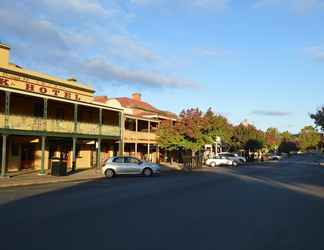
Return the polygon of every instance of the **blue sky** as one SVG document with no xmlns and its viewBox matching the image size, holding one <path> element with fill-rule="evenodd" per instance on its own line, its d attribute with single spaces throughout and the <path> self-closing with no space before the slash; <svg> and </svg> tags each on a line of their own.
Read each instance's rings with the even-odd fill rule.
<svg viewBox="0 0 324 250">
<path fill-rule="evenodd" d="M 130 96 L 132 92 L 139 91 L 145 100 L 160 108 L 178 113 L 184 108 L 197 107 L 205 110 L 209 107 L 222 114 L 235 124 L 247 119 L 262 129 L 272 126 L 284 130 L 296 132 L 304 126 L 313 123 L 308 114 L 324 104 L 324 0 L 152 0 L 36 0 L 22 1 L 0 0 L 0 40 L 12 46 L 11 61 L 19 65 L 65 78 L 74 77 L 80 81 L 92 84 L 100 95 L 114 96 Z"/>
</svg>

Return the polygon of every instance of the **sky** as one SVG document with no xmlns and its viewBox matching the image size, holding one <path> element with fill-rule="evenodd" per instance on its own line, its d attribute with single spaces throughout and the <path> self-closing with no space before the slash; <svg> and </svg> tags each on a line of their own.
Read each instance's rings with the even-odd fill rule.
<svg viewBox="0 0 324 250">
<path fill-rule="evenodd" d="M 308 116 L 324 104 L 324 0 L 30 0 L 22 1 L 0 0 L 0 41 L 11 46 L 11 61 L 23 67 L 43 72 L 63 78 L 75 78 L 94 87 L 97 95 L 106 95 L 110 97 L 129 96 L 134 92 L 141 92 L 144 100 L 161 109 L 177 113 L 186 108 L 197 107 L 204 111 L 211 107 L 214 111 L 227 117 L 231 123 L 237 124 L 246 119 L 261 129 L 276 127 L 282 131 L 288 130 L 296 134 L 303 126 L 314 124 Z"/>
</svg>

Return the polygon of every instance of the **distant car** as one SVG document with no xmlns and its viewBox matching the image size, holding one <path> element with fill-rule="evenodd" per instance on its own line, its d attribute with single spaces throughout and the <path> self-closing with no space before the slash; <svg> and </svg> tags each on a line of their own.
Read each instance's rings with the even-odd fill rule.
<svg viewBox="0 0 324 250">
<path fill-rule="evenodd" d="M 219 153 L 219 155 L 231 160 L 236 161 L 238 163 L 243 164 L 241 163 L 246 163 L 246 158 L 244 157 L 242 157 L 235 153 L 223 152 L 221 153 Z"/>
<path fill-rule="evenodd" d="M 238 166 L 238 162 L 237 162 L 233 160 L 227 159 L 226 157 L 220 156 L 216 156 L 212 158 L 211 158 L 206 161 L 206 165 L 213 167 L 220 166 L 220 165 L 235 166 L 235 167 Z"/>
<path fill-rule="evenodd" d="M 271 155 L 267 158 L 270 160 L 281 160 L 282 158 L 282 156 L 275 154 Z"/>
<path fill-rule="evenodd" d="M 106 161 L 103 167 L 102 168 L 102 172 L 107 178 L 111 178 L 117 175 L 137 175 L 141 174 L 148 177 L 149 176 L 160 173 L 160 165 L 154 163 L 143 161 L 134 157 L 123 157 L 117 156 L 119 157 L 113 157 Z"/>
</svg>

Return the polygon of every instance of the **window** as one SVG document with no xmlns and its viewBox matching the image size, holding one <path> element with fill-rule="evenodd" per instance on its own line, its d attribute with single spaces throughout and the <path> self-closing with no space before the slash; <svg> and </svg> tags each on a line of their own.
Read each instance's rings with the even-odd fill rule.
<svg viewBox="0 0 324 250">
<path fill-rule="evenodd" d="M 137 159 L 132 157 L 126 157 L 125 159 L 125 163 L 138 164 L 141 162 Z"/>
<path fill-rule="evenodd" d="M 122 157 L 117 157 L 112 161 L 115 163 L 124 163 L 124 158 Z"/>
<path fill-rule="evenodd" d="M 33 113 L 34 117 L 43 117 L 44 113 L 44 107 L 43 102 L 35 102 L 34 105 L 33 109 Z"/>
</svg>

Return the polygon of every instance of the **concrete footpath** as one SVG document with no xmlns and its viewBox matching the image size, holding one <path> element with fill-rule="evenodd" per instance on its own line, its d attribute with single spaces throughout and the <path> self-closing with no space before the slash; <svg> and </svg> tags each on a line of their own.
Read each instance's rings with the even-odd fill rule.
<svg viewBox="0 0 324 250">
<path fill-rule="evenodd" d="M 29 171 L 13 173 L 8 173 L 6 177 L 2 178 L 0 176 L 0 188 L 8 187 L 23 186 L 35 185 L 48 184 L 62 182 L 75 182 L 88 181 L 97 179 L 104 178 L 100 171 L 95 169 L 88 169 L 86 170 L 80 170 L 75 173 L 64 176 L 57 177 L 55 176 L 51 176 L 49 172 L 44 175 L 39 175 L 39 171 Z"/>
<path fill-rule="evenodd" d="M 50 175 L 48 170 L 45 175 L 39 175 L 39 171 L 34 170 L 32 171 L 24 171 L 9 173 L 4 178 L 0 177 L 0 188 L 21 186 L 38 185 L 55 183 L 72 182 L 80 182 L 96 180 L 105 178 L 103 174 L 101 173 L 101 169 L 81 169 L 72 174 L 70 169 L 68 170 L 69 174 L 66 176 L 61 176 L 59 177 Z M 165 164 L 161 164 L 161 172 L 179 171 L 180 169 L 176 166 Z"/>
</svg>

